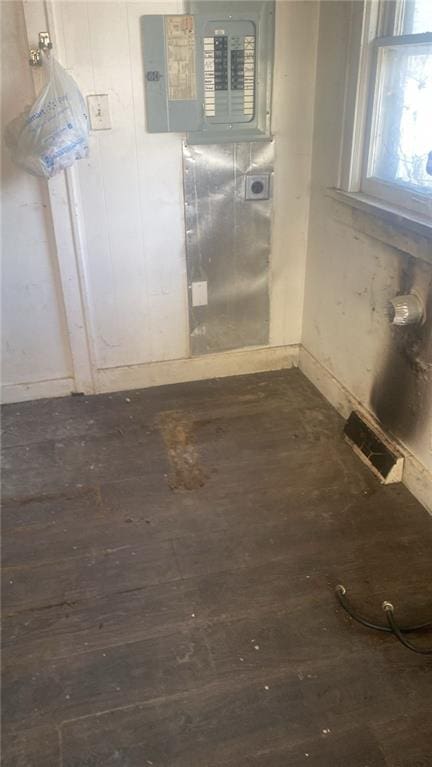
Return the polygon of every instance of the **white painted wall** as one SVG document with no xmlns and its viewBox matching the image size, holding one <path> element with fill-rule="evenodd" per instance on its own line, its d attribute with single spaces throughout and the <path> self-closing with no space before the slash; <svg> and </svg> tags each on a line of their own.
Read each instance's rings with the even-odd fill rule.
<svg viewBox="0 0 432 767">
<path fill-rule="evenodd" d="M 48 197 L 46 193 L 46 184 L 22 172 L 12 164 L 2 143 L 2 171 L 1 194 L 2 222 L 2 379 L 5 398 L 22 398 L 28 383 L 55 381 L 50 390 L 39 387 L 38 392 L 67 393 L 72 387 L 72 370 L 54 250 Z M 34 99 L 32 80 L 27 60 L 28 51 L 25 41 L 24 21 L 21 2 L 2 2 L 1 46 L 2 50 L 2 102 L 1 119 L 3 127 Z"/>
<path fill-rule="evenodd" d="M 130 380 L 145 386 L 153 380 L 146 365 L 173 360 L 186 361 L 189 355 L 186 271 L 185 267 L 181 135 L 146 133 L 140 19 L 143 14 L 183 12 L 182 0 L 79 2 L 71 0 L 46 4 L 35 0 L 24 3 L 28 37 L 36 42 L 41 25 L 50 26 L 58 58 L 76 79 L 83 93 L 108 93 L 113 129 L 92 133 L 90 159 L 78 163 L 70 179 L 78 207 L 78 230 L 73 234 L 77 261 L 96 390 L 125 387 Z M 314 79 L 318 10 L 317 2 L 281 2 L 277 3 L 273 112 L 273 127 L 276 140 L 273 241 L 271 264 L 271 346 L 278 347 L 300 343 L 313 120 Z M 5 306 L 6 323 L 14 342 L 7 378 L 14 381 L 31 374 L 31 380 L 66 374 L 58 358 L 65 332 L 55 292 L 43 301 L 50 331 L 57 339 L 44 337 L 43 350 L 34 345 L 28 373 L 20 369 L 26 339 L 21 339 L 15 301 Z M 9 10 L 17 64 L 8 68 L 8 114 L 14 115 L 30 99 L 31 79 L 26 59 L 27 49 L 19 2 Z M 22 215 L 28 189 L 40 196 L 45 185 L 14 169 L 16 189 L 13 197 L 7 188 L 6 196 L 12 219 Z M 52 237 L 44 218 L 35 222 L 26 214 L 26 235 L 46 259 Z M 65 213 L 56 207 L 53 213 L 56 222 L 57 254 L 62 273 L 63 243 L 71 245 L 70 222 L 58 222 Z M 159 367 L 158 382 L 192 377 L 199 366 L 192 361 L 180 365 L 176 373 L 168 366 Z M 32 308 L 22 270 L 17 270 L 15 290 L 24 315 Z M 67 189 L 50 182 L 51 204 L 64 199 Z M 43 269 L 32 253 L 32 267 L 41 281 Z M 220 355 L 213 371 L 223 375 L 225 362 Z M 271 366 L 279 354 L 259 363 Z M 70 283 L 62 276 L 63 290 Z M 130 366 L 137 366 L 138 373 L 131 373 Z M 85 381 L 79 388 L 91 390 Z"/>
<path fill-rule="evenodd" d="M 182 13 L 181 0 L 86 2 L 71 1 L 47 3 L 51 10 L 45 22 L 46 6 L 39 0 L 25 3 L 26 31 L 20 2 L 4 4 L 7 24 L 3 24 L 7 65 L 4 118 L 10 119 L 32 99 L 32 77 L 27 62 L 26 32 L 34 42 L 41 26 L 50 26 L 58 58 L 77 80 L 84 94 L 109 93 L 112 130 L 92 133 L 90 160 L 79 162 L 70 180 L 78 203 L 78 247 L 76 255 L 96 390 L 123 387 L 131 378 L 130 367 L 172 360 L 187 360 L 189 354 L 187 298 L 184 240 L 181 135 L 146 133 L 144 90 L 139 17 L 152 13 Z M 270 342 L 273 348 L 300 343 L 312 140 L 314 84 L 318 7 L 316 2 L 278 2 L 276 20 L 276 51 L 273 109 L 273 126 L 276 142 L 274 193 L 273 249 L 271 261 Z M 55 248 L 49 217 L 51 204 L 56 225 L 57 253 L 61 273 L 66 272 L 74 257 L 64 256 L 71 225 L 56 201 L 64 204 L 66 189 L 52 180 L 48 199 L 46 182 L 35 180 L 11 166 L 6 157 L 5 212 L 9 221 L 4 234 L 5 343 L 3 380 L 7 382 L 32 381 L 74 375 L 67 346 L 62 306 L 56 291 Z M 191 361 L 191 373 L 182 362 L 180 377 L 193 377 L 198 366 Z M 173 380 L 168 366 L 160 368 L 157 381 Z M 143 385 L 149 381 L 144 369 L 132 378 Z M 17 219 L 26 221 L 17 240 Z M 74 318 L 66 295 L 67 314 Z M 222 374 L 224 362 L 219 361 L 216 369 Z M 66 274 L 62 288 L 70 283 Z"/>
<path fill-rule="evenodd" d="M 341 137 L 345 74 L 346 70 L 350 3 L 339 1 L 321 3 L 317 71 L 312 174 L 312 187 L 303 325 L 303 345 L 323 369 L 320 374 L 309 359 L 306 369 L 331 396 L 332 388 L 323 371 L 327 372 L 366 408 L 374 413 L 373 388 L 385 360 L 394 347 L 395 339 L 386 315 L 387 302 L 400 290 L 403 272 L 412 268 L 409 256 L 350 225 L 350 210 L 326 196 L 326 189 L 337 184 Z M 425 469 L 432 471 L 432 379 L 432 349 L 430 344 L 420 352 L 421 361 L 425 366 L 426 386 L 421 405 L 421 421 L 411 434 L 395 426 L 395 434 Z M 414 277 L 426 294 L 432 287 L 432 265 L 417 260 L 414 267 Z M 388 381 L 389 393 L 400 387 L 401 409 L 409 404 L 410 374 Z M 432 506 L 432 487 L 429 474 L 427 493 Z M 335 403 L 343 411 L 343 394 Z"/>
<path fill-rule="evenodd" d="M 276 155 L 274 185 L 274 212 L 271 269 L 271 313 L 270 336 L 273 345 L 297 344 L 301 340 L 310 191 L 314 99 L 319 7 L 318 3 L 311 0 L 295 2 L 284 0 L 277 3 L 272 128 L 276 141 Z"/>
<path fill-rule="evenodd" d="M 86 243 L 86 257 L 95 357 L 99 369 L 188 357 L 189 353 L 185 264 L 181 148 L 181 135 L 148 134 L 145 129 L 144 87 L 140 33 L 140 16 L 150 13 L 179 13 L 183 4 L 175 2 L 142 2 L 62 3 L 58 8 L 59 24 L 63 32 L 62 57 L 85 93 L 109 93 L 113 130 L 92 134 L 90 160 L 78 165 Z M 316 3 L 280 2 L 277 9 L 276 26 L 276 51 L 273 123 L 277 146 L 271 300 L 271 345 L 295 344 L 300 341 L 312 133 L 317 9 Z"/>
<path fill-rule="evenodd" d="M 179 2 L 98 2 L 66 2 L 57 7 L 56 16 L 63 33 L 63 45 L 58 54 L 79 84 L 84 94 L 108 93 L 112 123 L 112 130 L 91 133 L 90 160 L 79 163 L 78 172 L 86 250 L 84 257 L 88 283 L 94 357 L 98 368 L 115 367 L 185 357 L 188 353 L 181 153 L 181 137 L 173 134 L 148 134 L 145 129 L 144 89 L 140 33 L 140 17 L 145 13 L 181 13 Z"/>
</svg>

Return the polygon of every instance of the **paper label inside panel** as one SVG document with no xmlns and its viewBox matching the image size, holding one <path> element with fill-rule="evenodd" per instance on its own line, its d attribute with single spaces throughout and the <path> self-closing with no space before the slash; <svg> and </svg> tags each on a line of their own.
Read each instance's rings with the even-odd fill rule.
<svg viewBox="0 0 432 767">
<path fill-rule="evenodd" d="M 166 16 L 166 42 L 168 66 L 168 99 L 174 101 L 196 99 L 195 39 L 194 16 Z"/>
</svg>

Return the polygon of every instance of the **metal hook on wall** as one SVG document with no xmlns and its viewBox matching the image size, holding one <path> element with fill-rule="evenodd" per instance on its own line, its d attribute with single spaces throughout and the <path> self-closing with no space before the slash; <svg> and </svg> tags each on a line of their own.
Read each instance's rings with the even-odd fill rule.
<svg viewBox="0 0 432 767">
<path fill-rule="evenodd" d="M 52 49 L 53 45 L 50 36 L 49 32 L 39 32 L 39 43 L 38 48 L 34 49 L 30 49 L 29 54 L 29 62 L 31 66 L 38 66 L 42 65 L 42 51 L 47 51 Z"/>
</svg>

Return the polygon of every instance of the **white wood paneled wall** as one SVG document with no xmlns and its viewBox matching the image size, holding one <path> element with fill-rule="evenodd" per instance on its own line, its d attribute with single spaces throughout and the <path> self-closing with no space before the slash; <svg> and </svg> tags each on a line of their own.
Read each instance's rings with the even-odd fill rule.
<svg viewBox="0 0 432 767">
<path fill-rule="evenodd" d="M 64 3 L 54 8 L 63 31 L 64 63 L 80 84 L 84 93 L 108 93 L 112 122 L 112 130 L 91 133 L 91 157 L 77 166 L 86 243 L 84 256 L 90 297 L 92 338 L 97 369 L 186 357 L 188 353 L 187 332 L 187 293 L 186 289 L 181 161 L 181 137 L 177 135 L 152 135 L 145 132 L 144 89 L 140 33 L 140 17 L 145 12 L 180 12 L 181 8 L 178 2 L 158 3 L 156 8 L 148 3 Z"/>
<path fill-rule="evenodd" d="M 274 241 L 271 265 L 271 346 L 264 349 L 214 355 L 207 363 L 189 359 L 188 319 L 184 237 L 181 135 L 146 133 L 140 16 L 155 13 L 182 13 L 181 0 L 135 1 L 23 0 L 29 42 L 36 45 L 39 31 L 50 30 L 56 56 L 76 79 L 84 95 L 106 93 L 109 97 L 112 129 L 91 133 L 91 156 L 48 184 L 55 240 L 75 389 L 88 392 L 151 384 L 283 366 L 295 363 L 301 331 L 313 114 L 314 72 L 318 4 L 282 2 L 277 5 L 275 83 L 273 114 L 278 158 L 275 170 Z M 291 140 L 301 132 L 301 143 Z"/>
<path fill-rule="evenodd" d="M 1 185 L 2 232 L 2 278 L 1 282 L 2 338 L 2 397 L 4 401 L 22 400 L 28 397 L 67 394 L 73 387 L 73 365 L 67 337 L 67 329 L 52 224 L 47 184 L 19 170 L 12 162 L 2 140 Z M 32 76 L 27 60 L 26 30 L 22 4 L 17 2 L 2 2 L 1 7 L 2 100 L 1 121 L 4 127 L 34 100 Z"/>
</svg>

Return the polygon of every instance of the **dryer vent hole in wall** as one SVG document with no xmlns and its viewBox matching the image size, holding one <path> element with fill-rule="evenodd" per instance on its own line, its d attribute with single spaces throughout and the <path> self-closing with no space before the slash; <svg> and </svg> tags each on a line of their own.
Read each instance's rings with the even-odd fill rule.
<svg viewBox="0 0 432 767">
<path fill-rule="evenodd" d="M 402 481 L 403 457 L 392 445 L 385 435 L 379 431 L 377 427 L 368 421 L 356 411 L 352 411 L 344 427 L 344 432 L 346 440 L 361 459 L 379 478 L 383 483 L 387 484 Z"/>
<path fill-rule="evenodd" d="M 248 174 L 245 178 L 245 200 L 268 200 L 270 196 L 270 174 L 266 173 L 267 174 Z"/>
</svg>

